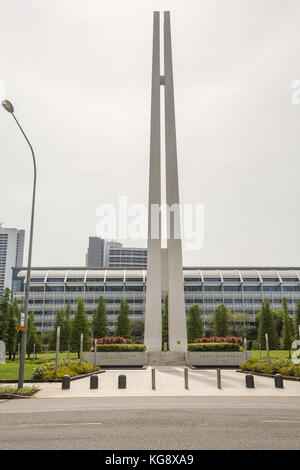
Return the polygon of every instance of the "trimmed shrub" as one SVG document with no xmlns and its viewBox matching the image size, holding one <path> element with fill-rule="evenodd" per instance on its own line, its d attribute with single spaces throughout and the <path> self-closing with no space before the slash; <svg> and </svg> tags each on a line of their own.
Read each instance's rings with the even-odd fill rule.
<svg viewBox="0 0 300 470">
<path fill-rule="evenodd" d="M 142 352 L 146 351 L 146 346 L 143 344 L 97 344 L 97 352 Z M 94 351 L 94 347 L 92 347 L 90 351 Z"/>
<path fill-rule="evenodd" d="M 188 344 L 188 351 L 214 352 L 227 351 L 235 351 L 239 352 L 244 350 L 243 349 L 238 343 L 220 342 L 217 342 L 213 343 L 192 343 Z"/>
<path fill-rule="evenodd" d="M 223 337 L 211 336 L 213 337 L 208 337 L 196 338 L 194 341 L 194 343 L 234 343 L 241 344 L 242 342 L 242 338 L 240 337 L 229 336 Z"/>
<path fill-rule="evenodd" d="M 24 387 L 20 389 L 17 388 L 17 385 L 0 385 L 0 395 L 7 395 L 5 394 L 11 395 L 11 394 L 15 395 L 26 396 L 30 396 L 39 391 L 39 387 L 29 385 Z"/>
<path fill-rule="evenodd" d="M 250 359 L 239 365 L 242 370 L 257 372 L 260 373 L 270 374 L 274 374 L 279 373 L 285 376 L 291 376 L 300 377 L 300 365 L 293 364 L 291 360 L 279 360 L 275 359 L 270 361 L 270 365 L 269 366 L 266 360 L 258 361 L 254 359 Z"/>
<path fill-rule="evenodd" d="M 55 366 L 55 362 L 47 362 L 42 365 L 33 369 L 33 378 L 45 380 L 62 378 L 65 375 L 69 375 L 70 377 L 85 374 L 99 370 L 99 367 L 95 367 L 90 364 L 86 361 L 78 362 L 80 361 L 76 361 L 60 360 L 58 366 L 58 371 L 56 374 Z"/>
</svg>

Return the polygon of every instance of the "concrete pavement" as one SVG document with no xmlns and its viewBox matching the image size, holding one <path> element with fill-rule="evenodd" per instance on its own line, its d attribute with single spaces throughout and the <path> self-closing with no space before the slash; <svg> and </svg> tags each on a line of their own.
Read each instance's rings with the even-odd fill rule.
<svg viewBox="0 0 300 470">
<path fill-rule="evenodd" d="M 184 368 L 173 366 L 157 366 L 156 371 L 156 390 L 151 389 L 151 368 L 149 367 L 145 370 L 108 370 L 103 374 L 99 374 L 99 390 L 89 390 L 90 377 L 71 382 L 70 390 L 61 390 L 61 383 L 43 383 L 37 385 L 42 389 L 33 397 L 38 398 L 102 397 L 169 396 L 237 396 L 254 397 L 263 396 L 284 397 L 291 396 L 300 397 L 300 382 L 292 381 L 284 381 L 284 389 L 275 389 L 273 378 L 254 376 L 255 388 L 250 390 L 245 387 L 245 374 L 238 373 L 234 370 L 223 369 L 221 373 L 222 377 L 222 390 L 217 388 L 216 370 L 212 369 L 203 370 L 197 369 L 189 369 L 189 389 L 184 389 Z M 127 378 L 127 389 L 118 389 L 118 378 L 119 374 L 125 374 Z"/>
</svg>

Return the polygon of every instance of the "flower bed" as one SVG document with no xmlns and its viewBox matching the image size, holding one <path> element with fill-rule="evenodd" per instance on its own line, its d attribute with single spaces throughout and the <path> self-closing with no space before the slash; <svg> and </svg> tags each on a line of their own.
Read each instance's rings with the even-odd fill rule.
<svg viewBox="0 0 300 470">
<path fill-rule="evenodd" d="M 143 344 L 97 344 L 97 352 L 142 352 L 146 351 L 146 346 Z M 95 350 L 93 346 L 90 350 L 91 352 Z"/>
<path fill-rule="evenodd" d="M 117 337 L 105 337 L 97 339 L 96 340 L 96 344 L 132 344 L 132 340 L 130 338 L 126 338 L 119 336 Z M 95 344 L 95 340 L 92 340 L 92 346 L 96 345 Z"/>
<path fill-rule="evenodd" d="M 28 397 L 39 391 L 39 388 L 36 386 L 24 386 L 23 388 L 19 389 L 15 386 L 11 385 L 0 385 L 0 397 L 6 398 L 23 397 Z"/>
<path fill-rule="evenodd" d="M 56 374 L 55 366 L 55 362 L 47 362 L 40 366 L 36 367 L 33 371 L 33 379 L 47 380 L 58 379 L 62 378 L 64 375 L 68 375 L 71 377 L 91 373 L 99 370 L 99 368 L 92 365 L 85 361 L 80 362 L 76 361 L 60 360 L 58 366 L 58 371 Z"/>
<path fill-rule="evenodd" d="M 293 364 L 291 360 L 270 360 L 270 366 L 266 360 L 260 360 L 258 361 L 254 359 L 249 359 L 240 365 L 240 369 L 247 371 L 251 371 L 256 373 L 269 374 L 273 375 L 279 373 L 285 376 L 296 377 L 300 377 L 300 365 Z"/>
<path fill-rule="evenodd" d="M 207 343 L 192 343 L 188 344 L 188 351 L 214 352 L 229 351 L 235 351 L 239 352 L 243 351 L 242 347 L 238 343 L 230 342 L 211 342 Z"/>
<path fill-rule="evenodd" d="M 222 337 L 213 336 L 211 337 L 206 337 L 198 338 L 194 340 L 194 343 L 234 343 L 241 344 L 242 342 L 242 338 L 240 337 L 236 337 L 232 336 Z"/>
</svg>

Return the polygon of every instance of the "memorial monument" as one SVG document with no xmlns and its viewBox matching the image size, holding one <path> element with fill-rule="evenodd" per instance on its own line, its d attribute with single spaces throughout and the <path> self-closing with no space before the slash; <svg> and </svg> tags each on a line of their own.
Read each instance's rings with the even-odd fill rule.
<svg viewBox="0 0 300 470">
<path fill-rule="evenodd" d="M 173 75 L 170 18 L 170 12 L 166 11 L 163 15 L 163 44 L 164 72 L 161 74 L 160 53 L 160 12 L 154 12 L 153 25 L 152 87 L 151 98 L 150 164 L 149 177 L 148 224 L 147 290 L 146 295 L 145 330 L 145 342 L 148 353 L 160 353 L 162 348 L 162 292 L 168 293 L 168 312 L 169 348 L 171 353 L 179 353 L 183 356 L 187 349 L 186 321 L 184 295 L 182 252 L 180 232 L 180 221 L 171 208 L 179 207 L 179 191 L 177 159 Z M 160 99 L 162 86 L 164 90 L 165 152 L 166 184 L 166 205 L 170 211 L 170 215 L 167 219 L 167 248 L 162 250 L 161 237 L 161 213 L 159 213 L 158 230 L 157 229 L 157 219 L 153 215 L 156 211 L 152 209 L 161 205 L 161 104 Z"/>
</svg>

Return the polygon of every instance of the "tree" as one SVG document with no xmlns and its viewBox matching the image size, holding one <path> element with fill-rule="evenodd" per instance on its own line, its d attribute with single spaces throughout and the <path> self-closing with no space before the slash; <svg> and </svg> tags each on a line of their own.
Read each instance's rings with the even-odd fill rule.
<svg viewBox="0 0 300 470">
<path fill-rule="evenodd" d="M 58 327 L 62 328 L 64 317 L 64 312 L 65 311 L 61 310 L 57 312 L 54 323 L 54 328 L 51 335 L 49 343 L 49 348 L 51 351 L 55 351 L 56 349 L 57 329 Z M 61 343 L 61 340 L 60 342 L 60 346 L 59 348 L 61 353 L 63 351 Z"/>
<path fill-rule="evenodd" d="M 291 354 L 290 349 L 291 349 L 292 341 L 292 324 L 290 316 L 288 312 L 288 309 L 286 297 L 282 299 L 283 309 L 284 314 L 283 317 L 283 325 L 282 330 L 281 343 L 282 349 L 287 350 L 289 351 L 289 358 L 291 358 Z"/>
<path fill-rule="evenodd" d="M 92 328 L 93 336 L 95 339 L 102 338 L 108 336 L 109 333 L 107 316 L 106 309 L 106 303 L 103 297 L 101 295 L 98 302 L 97 308 L 94 313 L 92 323 Z"/>
<path fill-rule="evenodd" d="M 214 335 L 217 336 L 221 337 L 228 336 L 230 331 L 229 325 L 230 319 L 230 313 L 226 308 L 224 304 L 221 304 L 221 305 L 217 307 L 213 313 L 213 327 Z"/>
<path fill-rule="evenodd" d="M 265 333 L 268 333 L 269 345 L 269 349 L 278 349 L 278 337 L 277 332 L 275 326 L 274 319 L 270 307 L 269 300 L 267 299 L 262 302 L 262 309 L 259 316 L 258 340 L 261 345 L 261 349 L 266 349 Z"/>
<path fill-rule="evenodd" d="M 28 328 L 27 333 L 27 340 L 26 351 L 29 359 L 34 350 L 34 343 L 35 345 L 35 351 L 38 352 L 40 351 L 40 336 L 37 334 L 34 321 L 34 314 L 30 313 L 28 317 L 28 320 L 27 324 Z"/>
<path fill-rule="evenodd" d="M 198 305 L 192 305 L 188 311 L 187 328 L 187 333 L 188 343 L 193 343 L 196 338 L 198 338 L 203 337 L 204 333 L 204 323 L 202 318 L 202 314 L 201 310 Z"/>
<path fill-rule="evenodd" d="M 249 331 L 249 327 L 248 325 L 250 321 L 250 315 L 243 313 L 235 313 L 237 314 L 232 314 L 231 319 L 231 333 L 233 336 L 244 337 L 242 336 L 247 336 Z"/>
<path fill-rule="evenodd" d="M 131 322 L 131 335 L 134 337 L 139 337 L 143 336 L 144 332 L 144 325 L 143 321 L 136 320 Z"/>
<path fill-rule="evenodd" d="M 86 312 L 84 301 L 85 299 L 79 298 L 77 302 L 77 307 L 76 312 L 74 318 L 72 322 L 71 337 L 70 346 L 72 352 L 77 352 L 79 358 L 80 350 L 80 338 L 83 333 L 83 350 L 88 350 L 90 343 L 90 334 L 88 318 Z"/>
<path fill-rule="evenodd" d="M 3 295 L 0 302 L 0 340 L 4 341 L 6 344 L 7 340 L 8 329 L 9 317 L 10 293 L 10 291 L 7 287 L 4 291 Z"/>
<path fill-rule="evenodd" d="M 164 312 L 162 316 L 162 349 L 164 349 L 164 345 L 166 342 L 167 346 L 167 349 L 169 349 L 168 332 L 168 294 L 165 298 L 164 303 Z"/>
<path fill-rule="evenodd" d="M 295 318 L 295 327 L 294 325 L 295 331 L 295 337 L 298 339 L 300 339 L 299 334 L 300 316 L 300 300 L 298 300 L 296 301 Z"/>
<path fill-rule="evenodd" d="M 64 312 L 63 319 L 61 327 L 61 335 L 60 340 L 62 351 L 64 351 L 69 350 L 70 346 L 71 334 L 72 325 L 71 316 L 72 312 L 70 302 L 67 302 Z"/>
<path fill-rule="evenodd" d="M 117 319 L 116 330 L 115 334 L 117 335 L 115 336 L 121 336 L 125 338 L 129 338 L 131 335 L 131 328 L 129 316 L 130 312 L 128 303 L 122 299 L 120 301 L 120 310 Z"/>
</svg>

